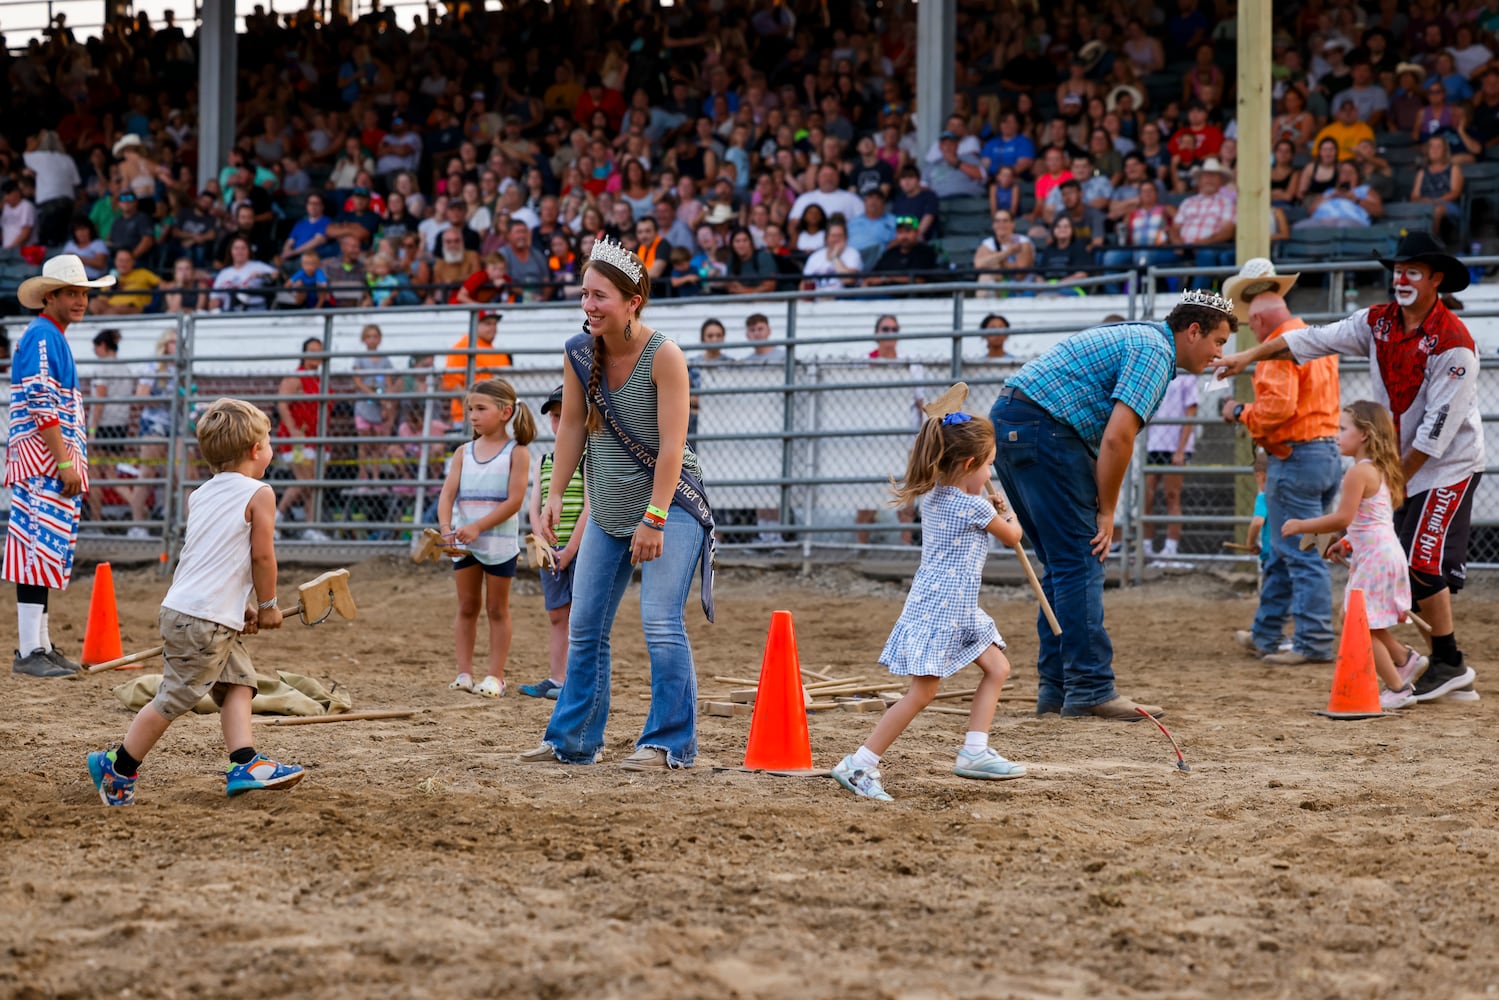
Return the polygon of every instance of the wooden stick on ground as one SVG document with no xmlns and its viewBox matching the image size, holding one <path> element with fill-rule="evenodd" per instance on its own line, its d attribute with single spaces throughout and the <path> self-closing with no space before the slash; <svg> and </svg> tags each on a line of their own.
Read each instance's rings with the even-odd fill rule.
<svg viewBox="0 0 1499 1000">
<path fill-rule="evenodd" d="M 360 721 L 407 718 L 419 715 L 492 707 L 489 703 L 483 701 L 464 704 L 403 709 L 377 710 L 331 714 L 315 716 L 255 716 L 255 720 L 271 726 L 295 726 Z"/>
</svg>

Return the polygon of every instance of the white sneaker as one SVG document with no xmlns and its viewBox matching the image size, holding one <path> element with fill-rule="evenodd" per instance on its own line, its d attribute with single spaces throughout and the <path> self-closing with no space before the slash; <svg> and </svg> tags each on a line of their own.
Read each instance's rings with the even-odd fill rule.
<svg viewBox="0 0 1499 1000">
<path fill-rule="evenodd" d="M 307 528 L 302 533 L 302 539 L 306 541 L 315 542 L 326 542 L 330 540 L 330 536 L 322 530 L 314 528 Z"/>
<path fill-rule="evenodd" d="M 460 673 L 456 678 L 448 687 L 449 690 L 457 690 L 472 693 L 475 691 L 475 686 L 470 673 Z"/>
<path fill-rule="evenodd" d="M 490 698 L 498 698 L 503 696 L 505 692 L 505 682 L 491 675 L 486 677 L 472 690 L 479 695 Z"/>
<path fill-rule="evenodd" d="M 1417 704 L 1413 688 L 1409 685 L 1398 691 L 1387 689 L 1381 692 L 1380 697 L 1381 709 L 1388 711 L 1412 706 Z"/>
<path fill-rule="evenodd" d="M 1471 683 L 1464 687 L 1453 690 L 1435 700 L 1447 702 L 1477 702 L 1482 698 Z"/>
<path fill-rule="evenodd" d="M 843 787 L 859 796 L 884 801 L 893 801 L 892 797 L 886 793 L 881 784 L 881 774 L 877 768 L 861 768 L 854 761 L 852 755 L 848 755 L 832 769 L 832 777 Z"/>
<path fill-rule="evenodd" d="M 127 538 L 138 540 L 149 540 L 151 536 L 150 532 L 145 527 L 137 525 L 130 528 L 127 532 Z"/>
</svg>

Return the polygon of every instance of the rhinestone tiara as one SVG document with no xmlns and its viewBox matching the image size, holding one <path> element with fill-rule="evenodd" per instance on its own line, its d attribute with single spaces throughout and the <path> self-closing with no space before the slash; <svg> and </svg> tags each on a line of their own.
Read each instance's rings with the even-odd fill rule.
<svg viewBox="0 0 1499 1000">
<path fill-rule="evenodd" d="M 1229 315 L 1234 315 L 1234 308 L 1230 300 L 1219 294 L 1206 290 L 1198 290 L 1192 289 L 1181 293 L 1179 304 L 1201 306 L 1213 309 Z"/>
<path fill-rule="evenodd" d="M 643 273 L 643 264 L 637 256 L 621 244 L 606 237 L 601 237 L 594 242 L 590 256 L 590 260 L 609 264 L 624 273 L 634 282 L 639 283 Z"/>
</svg>

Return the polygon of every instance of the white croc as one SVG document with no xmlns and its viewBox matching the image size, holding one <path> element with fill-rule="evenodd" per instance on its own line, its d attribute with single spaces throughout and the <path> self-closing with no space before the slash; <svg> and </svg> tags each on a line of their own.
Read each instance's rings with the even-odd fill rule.
<svg viewBox="0 0 1499 1000">
<path fill-rule="evenodd" d="M 498 698 L 503 696 L 505 692 L 505 682 L 493 676 L 487 676 L 476 686 L 471 689 L 476 693 L 487 698 Z"/>
<path fill-rule="evenodd" d="M 460 673 L 448 686 L 449 690 L 458 690 L 473 693 L 476 689 L 475 685 L 469 673 Z"/>
</svg>

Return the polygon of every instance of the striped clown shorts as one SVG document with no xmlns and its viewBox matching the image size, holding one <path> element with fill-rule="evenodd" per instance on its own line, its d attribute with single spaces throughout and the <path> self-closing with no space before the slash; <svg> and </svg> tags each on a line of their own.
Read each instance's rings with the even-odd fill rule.
<svg viewBox="0 0 1499 1000">
<path fill-rule="evenodd" d="M 70 581 L 79 529 L 83 496 L 64 497 L 62 480 L 40 475 L 12 485 L 12 497 L 1 578 L 10 582 L 64 590 Z"/>
</svg>

